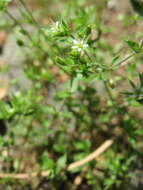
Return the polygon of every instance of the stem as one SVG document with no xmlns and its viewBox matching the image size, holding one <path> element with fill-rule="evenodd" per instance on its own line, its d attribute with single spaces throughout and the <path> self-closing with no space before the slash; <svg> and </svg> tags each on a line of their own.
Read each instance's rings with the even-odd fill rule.
<svg viewBox="0 0 143 190">
<path fill-rule="evenodd" d="M 33 43 L 33 40 L 30 35 L 24 28 L 20 22 L 19 23 L 17 19 L 16 21 L 16 19 L 11 13 L 6 10 L 6 14 L 8 15 L 10 19 L 14 21 L 15 24 L 20 26 L 21 29 L 25 32 L 27 37 L 29 40 L 30 41 Z M 40 44 L 36 44 L 36 47 L 43 53 L 47 53 L 38 45 Z"/>
<path fill-rule="evenodd" d="M 26 5 L 24 1 L 23 0 L 19 0 L 22 5 L 27 12 L 29 14 L 36 26 L 38 26 L 38 25 L 37 21 L 36 21 L 28 7 Z"/>
<path fill-rule="evenodd" d="M 11 13 L 6 10 L 6 14 L 12 19 L 10 20 L 13 20 L 15 24 L 20 26 L 21 29 L 25 31 L 27 36 L 29 39 L 29 40 L 33 42 L 30 35 L 29 34 L 24 28 L 21 24 L 22 23 L 19 23 Z"/>
<path fill-rule="evenodd" d="M 74 79 L 73 75 L 70 80 L 70 89 L 69 90 L 71 94 L 72 92 Z"/>
<path fill-rule="evenodd" d="M 88 51 L 84 51 L 87 57 L 88 57 L 91 62 L 94 62 L 90 56 L 87 52 Z"/>
<path fill-rule="evenodd" d="M 34 17 L 30 10 L 26 4 L 24 0 L 19 0 L 22 5 L 27 13 L 28 13 L 32 20 L 38 30 L 39 30 L 39 25 L 35 18 Z M 44 34 L 43 30 L 41 30 L 41 32 L 46 38 L 45 32 Z M 40 44 L 40 37 L 38 40 Z M 43 50 L 46 54 L 48 53 Z M 41 47 L 40 46 L 40 48 L 41 48 Z"/>
<path fill-rule="evenodd" d="M 125 62 L 129 59 L 133 57 L 133 56 L 137 54 L 135 53 L 133 53 L 131 54 L 119 62 L 118 65 L 123 66 L 127 64 L 128 63 L 122 64 Z"/>
<path fill-rule="evenodd" d="M 36 27 L 37 27 L 38 30 L 39 28 L 39 24 L 38 23 L 34 17 L 30 10 L 27 6 L 23 0 L 19 0 L 22 5 L 27 13 L 28 13 Z M 42 30 L 41 32 L 45 35 L 45 34 Z"/>
<path fill-rule="evenodd" d="M 103 82 L 107 93 L 109 97 L 112 102 L 115 102 L 114 99 L 113 95 L 108 85 L 107 80 L 106 82 L 103 78 Z"/>
</svg>

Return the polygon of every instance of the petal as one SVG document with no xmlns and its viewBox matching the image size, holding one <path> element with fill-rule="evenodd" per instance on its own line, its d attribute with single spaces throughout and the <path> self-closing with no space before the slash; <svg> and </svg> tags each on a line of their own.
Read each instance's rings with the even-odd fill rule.
<svg viewBox="0 0 143 190">
<path fill-rule="evenodd" d="M 58 21 L 54 24 L 58 27 L 59 26 L 59 22 Z"/>
<path fill-rule="evenodd" d="M 77 39 L 76 41 L 74 38 L 73 42 L 74 44 L 78 44 L 79 43 Z"/>
<path fill-rule="evenodd" d="M 88 47 L 88 44 L 84 44 L 83 46 L 84 48 Z"/>
<path fill-rule="evenodd" d="M 70 47 L 73 49 L 77 49 L 79 47 L 75 46 Z"/>
<path fill-rule="evenodd" d="M 78 48 L 78 52 L 81 52 L 83 50 L 80 48 Z"/>
<path fill-rule="evenodd" d="M 51 28 L 51 31 L 54 32 L 55 32 L 55 28 Z"/>
</svg>

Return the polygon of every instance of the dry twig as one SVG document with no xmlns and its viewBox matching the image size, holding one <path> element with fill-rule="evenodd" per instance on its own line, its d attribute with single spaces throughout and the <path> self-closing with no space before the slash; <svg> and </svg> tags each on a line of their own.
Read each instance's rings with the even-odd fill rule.
<svg viewBox="0 0 143 190">
<path fill-rule="evenodd" d="M 97 149 L 92 153 L 88 155 L 88 156 L 81 160 L 73 163 L 68 166 L 67 170 L 69 170 L 69 171 L 74 169 L 78 167 L 80 167 L 96 158 L 100 155 L 113 144 L 113 140 L 108 140 L 106 141 Z"/>
<path fill-rule="evenodd" d="M 70 171 L 78 167 L 80 167 L 89 162 L 93 160 L 94 159 L 95 159 L 108 149 L 113 143 L 113 140 L 111 139 L 106 141 L 101 145 L 101 146 L 92 153 L 90 154 L 86 157 L 79 161 L 72 163 L 67 167 L 67 171 Z M 39 172 L 25 173 L 13 174 L 9 173 L 5 174 L 7 173 L 0 173 L 0 178 L 4 178 L 21 179 L 30 179 L 38 176 L 45 177 L 49 176 L 50 175 L 50 171 L 48 170 L 49 171 L 44 171 L 40 173 Z"/>
</svg>

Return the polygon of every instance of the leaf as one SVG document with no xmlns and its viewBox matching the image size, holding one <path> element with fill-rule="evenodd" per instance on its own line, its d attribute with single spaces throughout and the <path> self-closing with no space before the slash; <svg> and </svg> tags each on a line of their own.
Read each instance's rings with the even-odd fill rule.
<svg viewBox="0 0 143 190">
<path fill-rule="evenodd" d="M 64 59 L 60 57 L 56 57 L 56 62 L 61 65 L 65 65 L 63 66 L 67 65 Z"/>
<path fill-rule="evenodd" d="M 132 92 L 125 91 L 121 93 L 125 95 L 128 96 L 132 96 L 133 94 L 133 92 Z"/>
<path fill-rule="evenodd" d="M 77 90 L 78 86 L 78 79 L 76 78 L 74 78 L 71 85 L 71 91 L 70 89 L 71 93 L 73 93 Z"/>
<path fill-rule="evenodd" d="M 143 74 L 139 73 L 140 85 L 142 88 L 143 86 Z"/>
<path fill-rule="evenodd" d="M 66 28 L 68 28 L 68 26 L 65 20 L 62 19 L 61 24 L 62 22 L 62 25 Z"/>
<path fill-rule="evenodd" d="M 44 152 L 42 156 L 41 155 L 41 159 L 42 169 L 45 170 L 50 169 L 54 169 L 55 168 L 55 164 L 54 160 L 50 158 L 47 152 Z"/>
<path fill-rule="evenodd" d="M 0 12 L 3 12 L 6 8 L 6 7 L 8 4 L 9 3 L 13 1 L 11 0 L 0 0 Z"/>
<path fill-rule="evenodd" d="M 23 41 L 19 39 L 19 40 L 16 41 L 16 43 L 19 44 L 17 45 L 21 47 L 24 46 L 24 42 Z"/>
<path fill-rule="evenodd" d="M 111 63 L 111 66 L 115 66 L 118 65 L 118 64 L 120 60 L 120 56 L 119 55 L 115 57 L 114 57 Z"/>
<path fill-rule="evenodd" d="M 67 159 L 67 155 L 65 154 L 59 158 L 57 162 L 57 166 L 59 170 L 65 168 L 66 166 Z"/>
<path fill-rule="evenodd" d="M 142 50 L 142 49 L 139 44 L 133 41 L 127 40 L 125 40 L 125 41 L 130 48 L 136 53 L 140 53 Z"/>
<path fill-rule="evenodd" d="M 135 89 L 137 89 L 134 83 L 130 80 L 129 81 L 131 86 Z"/>
<path fill-rule="evenodd" d="M 140 97 L 136 100 L 141 104 L 143 104 L 143 97 Z"/>
</svg>

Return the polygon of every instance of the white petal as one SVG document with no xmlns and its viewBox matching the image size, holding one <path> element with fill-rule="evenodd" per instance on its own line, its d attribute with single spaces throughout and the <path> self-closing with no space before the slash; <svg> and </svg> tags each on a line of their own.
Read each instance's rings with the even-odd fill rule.
<svg viewBox="0 0 143 190">
<path fill-rule="evenodd" d="M 83 46 L 84 48 L 88 47 L 88 44 L 84 44 Z"/>
<path fill-rule="evenodd" d="M 79 47 L 75 46 L 70 47 L 73 49 L 77 49 Z"/>
<path fill-rule="evenodd" d="M 74 38 L 73 42 L 74 44 L 78 44 L 79 43 L 77 39 L 76 41 Z"/>
<path fill-rule="evenodd" d="M 59 22 L 58 21 L 54 24 L 58 27 L 59 26 Z"/>
<path fill-rule="evenodd" d="M 55 28 L 51 28 L 51 31 L 54 32 L 55 32 Z"/>
<path fill-rule="evenodd" d="M 78 48 L 78 52 L 81 52 L 83 50 L 80 48 Z"/>
</svg>

